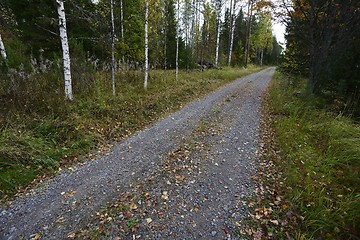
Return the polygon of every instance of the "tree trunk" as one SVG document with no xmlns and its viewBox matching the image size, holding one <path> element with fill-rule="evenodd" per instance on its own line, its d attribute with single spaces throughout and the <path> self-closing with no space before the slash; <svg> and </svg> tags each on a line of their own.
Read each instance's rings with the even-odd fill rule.
<svg viewBox="0 0 360 240">
<path fill-rule="evenodd" d="M 216 51 L 215 55 L 216 53 L 215 60 L 215 65 L 218 66 L 219 52 L 220 33 L 221 33 L 220 19 L 221 13 L 221 3 L 218 2 L 217 5 L 218 3 L 217 10 L 217 29 L 216 46 Z"/>
<path fill-rule="evenodd" d="M 264 47 L 261 48 L 260 57 L 260 66 L 264 65 L 263 64 L 264 48 Z"/>
<path fill-rule="evenodd" d="M 185 27 L 185 45 L 186 53 L 185 51 L 186 55 L 186 71 L 190 70 L 189 69 L 189 61 L 188 50 L 189 40 L 189 36 L 188 27 Z M 189 7 L 189 3 L 188 1 L 190 0 L 186 0 L 185 3 L 186 20 L 186 24 L 189 24 L 190 26 L 189 19 L 189 11 L 188 13 Z"/>
<path fill-rule="evenodd" d="M 2 39 L 1 34 L 0 35 L 0 52 L 2 57 L 3 57 L 6 61 L 7 57 L 5 46 Z"/>
<path fill-rule="evenodd" d="M 248 19 L 247 35 L 246 39 L 245 56 L 245 67 L 249 66 L 248 65 L 249 55 L 250 48 L 251 32 L 252 13 L 253 0 L 249 0 L 248 3 L 248 15 L 249 21 Z"/>
<path fill-rule="evenodd" d="M 235 22 L 235 10 L 236 0 L 234 0 L 232 8 L 232 15 L 231 13 L 232 18 L 230 19 L 232 19 L 231 24 L 231 33 L 230 42 L 229 51 L 228 62 L 228 66 L 232 65 L 231 64 L 231 60 L 233 47 L 234 38 Z"/>
<path fill-rule="evenodd" d="M 121 17 L 120 21 L 121 33 L 122 49 L 122 56 L 123 72 L 125 69 L 125 63 L 124 50 L 123 50 L 125 42 L 124 44 L 124 25 L 123 8 L 123 0 L 120 0 L 120 11 Z"/>
<path fill-rule="evenodd" d="M 111 7 L 110 5 L 111 13 L 111 24 L 112 30 L 111 37 L 112 35 L 111 48 L 111 53 L 112 61 L 111 59 L 112 69 L 112 92 L 114 97 L 115 95 L 115 46 L 115 33 L 114 18 L 114 14 L 113 10 L 114 7 L 113 0 L 110 0 Z"/>
<path fill-rule="evenodd" d="M 177 31 L 176 48 L 176 83 L 178 80 L 179 62 L 179 43 L 180 27 L 180 17 L 179 19 L 180 15 L 179 13 L 180 9 L 180 0 L 178 0 L 177 3 L 177 18 L 178 24 Z"/>
<path fill-rule="evenodd" d="M 68 41 L 66 23 L 66 19 L 64 5 L 64 1 L 62 0 L 56 0 L 59 20 L 59 24 L 60 38 L 62 47 L 63 57 L 64 78 L 65 88 L 65 98 L 70 101 L 73 100 L 72 85 L 71 73 L 70 62 L 70 55 Z"/>
<path fill-rule="evenodd" d="M 146 0 L 145 5 L 145 70 L 144 85 L 144 89 L 147 90 L 148 80 L 149 63 L 148 54 L 148 3 Z"/>
<path fill-rule="evenodd" d="M 164 80 L 166 80 L 167 64 L 167 41 L 166 30 L 165 28 L 164 34 L 165 34 L 164 49 Z"/>
</svg>

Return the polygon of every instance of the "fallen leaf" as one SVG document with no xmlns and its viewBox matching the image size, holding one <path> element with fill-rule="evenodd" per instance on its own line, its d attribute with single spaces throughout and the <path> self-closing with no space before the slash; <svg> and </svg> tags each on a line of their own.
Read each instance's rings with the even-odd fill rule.
<svg viewBox="0 0 360 240">
<path fill-rule="evenodd" d="M 73 231 L 73 233 L 69 233 L 67 237 L 73 239 L 77 236 L 76 235 Z"/>
<path fill-rule="evenodd" d="M 276 225 L 280 225 L 279 224 L 278 220 L 270 220 L 270 222 Z"/>
<path fill-rule="evenodd" d="M 30 238 L 33 240 L 37 240 L 41 239 L 41 235 L 39 233 L 32 236 L 34 237 Z"/>
<path fill-rule="evenodd" d="M 179 181 L 183 181 L 185 178 L 185 176 L 175 175 L 175 178 Z"/>
<path fill-rule="evenodd" d="M 62 194 L 65 198 L 69 198 L 74 196 L 76 193 L 76 191 L 72 191 L 67 193 Z"/>
<path fill-rule="evenodd" d="M 130 207 L 131 210 L 137 210 L 137 208 L 138 208 L 136 204 L 131 204 Z"/>
<path fill-rule="evenodd" d="M 168 193 L 167 191 L 164 191 L 162 196 L 161 197 L 162 199 L 167 200 L 168 200 L 168 196 L 169 198 Z"/>
</svg>

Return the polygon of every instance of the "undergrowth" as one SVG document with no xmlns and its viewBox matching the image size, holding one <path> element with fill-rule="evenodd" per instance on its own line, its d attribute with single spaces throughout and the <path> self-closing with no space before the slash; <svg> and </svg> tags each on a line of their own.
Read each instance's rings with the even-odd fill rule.
<svg viewBox="0 0 360 240">
<path fill-rule="evenodd" d="M 74 79 L 75 98 L 74 102 L 66 102 L 63 95 L 61 75 L 61 71 L 55 71 L 44 74 L 37 74 L 23 80 L 11 79 L 2 85 L 0 89 L 0 99 L 2 103 L 0 110 L 0 198 L 6 199 L 40 176 L 48 176 L 54 174 L 61 166 L 79 161 L 81 155 L 91 154 L 92 150 L 106 147 L 109 142 L 121 140 L 136 131 L 152 123 L 162 117 L 178 109 L 184 104 L 213 90 L 235 79 L 260 70 L 254 66 L 246 69 L 226 68 L 222 70 L 207 70 L 203 72 L 190 72 L 180 71 L 178 83 L 173 71 L 168 71 L 165 80 L 163 71 L 151 71 L 148 90 L 143 91 L 143 73 L 138 71 L 130 71 L 117 74 L 116 97 L 112 96 L 110 73 L 94 72 Z"/>
<path fill-rule="evenodd" d="M 302 220 L 300 224 L 297 220 L 296 225 L 292 226 L 293 236 L 299 239 L 359 239 L 360 235 L 360 130 L 360 126 L 347 117 L 332 111 L 332 106 L 327 105 L 323 99 L 311 95 L 306 89 L 306 80 L 298 77 L 285 75 L 277 72 L 273 79 L 269 94 L 270 111 L 274 118 L 273 123 L 275 134 L 275 145 L 280 157 L 279 167 L 283 170 L 285 194 L 290 205 L 285 214 L 291 214 L 295 212 Z"/>
</svg>

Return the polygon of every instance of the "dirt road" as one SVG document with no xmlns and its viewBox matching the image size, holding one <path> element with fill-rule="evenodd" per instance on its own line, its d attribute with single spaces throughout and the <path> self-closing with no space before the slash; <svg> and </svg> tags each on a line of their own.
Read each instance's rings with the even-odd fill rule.
<svg viewBox="0 0 360 240">
<path fill-rule="evenodd" d="M 137 236 L 142 239 L 213 239 L 236 238 L 236 227 L 241 225 L 247 210 L 241 202 L 253 193 L 255 187 L 251 180 L 251 175 L 255 173 L 258 144 L 259 109 L 262 95 L 274 72 L 274 68 L 269 68 L 258 73 L 239 79 L 199 100 L 186 105 L 181 110 L 158 122 L 152 126 L 134 135 L 125 141 L 117 144 L 109 155 L 62 173 L 47 183 L 39 185 L 32 194 L 24 198 L 19 198 L 7 209 L 0 209 L 0 239 L 29 239 L 38 235 L 45 239 L 64 239 L 80 227 L 91 223 L 94 214 L 108 202 L 116 201 L 122 193 L 141 189 L 158 202 L 154 205 L 147 205 L 142 202 L 137 202 L 137 211 L 146 210 L 147 215 L 137 221 L 145 223 L 138 228 Z M 109 236 L 119 235 L 118 229 L 112 229 Z M 124 232 L 122 238 L 133 238 Z M 156 214 L 161 211 L 163 216 Z"/>
</svg>

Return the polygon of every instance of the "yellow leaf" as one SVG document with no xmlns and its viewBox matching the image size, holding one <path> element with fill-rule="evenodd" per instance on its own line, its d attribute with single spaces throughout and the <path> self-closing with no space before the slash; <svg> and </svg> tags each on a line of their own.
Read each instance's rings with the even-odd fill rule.
<svg viewBox="0 0 360 240">
<path fill-rule="evenodd" d="M 77 236 L 76 235 L 75 233 L 69 233 L 67 237 L 73 239 Z"/>
<path fill-rule="evenodd" d="M 131 210 L 136 210 L 138 208 L 136 204 L 131 204 L 130 207 Z"/>
<path fill-rule="evenodd" d="M 37 234 L 36 234 L 32 237 L 34 238 L 30 238 L 33 240 L 37 240 L 41 239 L 41 235 L 39 233 Z"/>
</svg>

